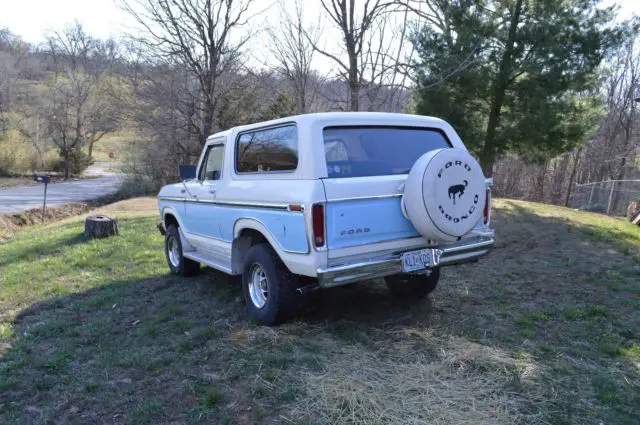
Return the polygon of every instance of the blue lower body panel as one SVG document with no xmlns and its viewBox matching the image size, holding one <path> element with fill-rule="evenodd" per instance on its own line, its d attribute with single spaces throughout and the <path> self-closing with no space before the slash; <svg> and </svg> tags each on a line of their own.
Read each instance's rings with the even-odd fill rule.
<svg viewBox="0 0 640 425">
<path fill-rule="evenodd" d="M 387 198 L 354 200 L 334 202 L 329 202 L 326 207 L 327 244 L 329 249 L 343 248 L 393 240 L 420 236 L 409 220 L 401 214 L 400 197 Z"/>
</svg>

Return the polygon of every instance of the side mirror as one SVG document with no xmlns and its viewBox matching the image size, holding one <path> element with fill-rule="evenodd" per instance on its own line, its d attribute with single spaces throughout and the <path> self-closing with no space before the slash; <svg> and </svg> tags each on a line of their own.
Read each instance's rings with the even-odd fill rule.
<svg viewBox="0 0 640 425">
<path fill-rule="evenodd" d="M 179 165 L 179 176 L 182 182 L 183 181 L 188 180 L 196 178 L 196 165 L 192 165 L 190 164 L 188 165 Z"/>
</svg>

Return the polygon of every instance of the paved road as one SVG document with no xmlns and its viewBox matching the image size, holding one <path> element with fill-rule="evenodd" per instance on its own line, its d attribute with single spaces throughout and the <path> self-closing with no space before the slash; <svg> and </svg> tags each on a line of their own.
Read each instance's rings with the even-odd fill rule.
<svg viewBox="0 0 640 425">
<path fill-rule="evenodd" d="M 47 194 L 47 206 L 53 206 L 95 199 L 105 195 L 113 193 L 118 190 L 122 176 L 114 173 L 106 173 L 99 167 L 92 167 L 87 174 L 101 176 L 96 178 L 59 183 L 48 185 Z M 0 189 L 0 213 L 8 213 L 21 212 L 33 208 L 42 207 L 44 185 L 25 187 L 16 187 L 5 189 Z"/>
</svg>

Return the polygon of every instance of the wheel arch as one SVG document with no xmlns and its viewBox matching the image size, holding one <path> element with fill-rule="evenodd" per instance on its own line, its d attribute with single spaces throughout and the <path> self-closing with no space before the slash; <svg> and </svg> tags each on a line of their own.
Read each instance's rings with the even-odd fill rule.
<svg viewBox="0 0 640 425">
<path fill-rule="evenodd" d="M 244 261 L 247 253 L 252 246 L 261 243 L 268 243 L 289 270 L 286 259 L 286 254 L 279 245 L 276 238 L 272 234 L 262 223 L 254 219 L 243 218 L 235 221 L 233 232 L 234 237 L 232 242 L 231 255 L 231 264 L 234 274 L 241 274 L 244 265 Z"/>
<path fill-rule="evenodd" d="M 183 227 L 181 221 L 177 212 L 173 207 L 165 207 L 162 211 L 162 220 L 166 229 L 171 224 L 177 225 L 177 227 Z"/>
<path fill-rule="evenodd" d="M 172 224 L 177 226 L 184 252 L 185 251 L 190 251 L 194 249 L 185 235 L 185 229 L 183 225 L 179 215 L 176 210 L 172 207 L 165 207 L 162 211 L 162 221 L 166 230 Z"/>
</svg>

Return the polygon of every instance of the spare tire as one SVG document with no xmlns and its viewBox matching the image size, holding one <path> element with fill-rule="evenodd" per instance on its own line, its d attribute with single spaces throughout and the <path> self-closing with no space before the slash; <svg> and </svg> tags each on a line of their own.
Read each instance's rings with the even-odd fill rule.
<svg viewBox="0 0 640 425">
<path fill-rule="evenodd" d="M 406 181 L 402 201 L 403 211 L 418 232 L 427 239 L 434 241 L 451 242 L 470 232 L 482 218 L 485 200 L 485 178 L 478 162 L 464 149 L 446 148 L 428 152 L 419 158 L 413 166 Z"/>
</svg>

